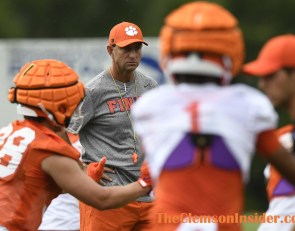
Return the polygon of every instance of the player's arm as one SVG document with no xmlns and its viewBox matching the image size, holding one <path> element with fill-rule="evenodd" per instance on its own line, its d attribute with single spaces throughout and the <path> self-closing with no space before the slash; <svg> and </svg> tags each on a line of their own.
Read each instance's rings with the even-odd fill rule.
<svg viewBox="0 0 295 231">
<path fill-rule="evenodd" d="M 266 159 L 268 161 L 280 172 L 282 176 L 295 185 L 295 153 L 292 153 L 286 150 L 280 143 L 276 134 L 275 130 L 270 130 L 259 134 L 257 144 L 257 148 L 258 152 L 262 154 Z"/>
<path fill-rule="evenodd" d="M 70 158 L 62 156 L 57 155 L 53 155 L 48 157 L 42 161 L 42 167 L 43 171 L 50 175 L 59 186 L 65 191 L 71 194 L 77 198 L 85 203 L 94 207 L 101 210 L 119 207 L 124 205 L 135 200 L 139 197 L 144 195 L 148 193 L 151 189 L 150 187 L 144 188 L 137 182 L 132 183 L 126 186 L 103 187 L 98 184 L 92 179 L 83 172 L 76 161 Z"/>
<path fill-rule="evenodd" d="M 295 185 L 295 156 L 284 148 L 282 147 L 281 147 L 272 155 L 271 155 L 267 158 L 268 160 L 281 174 L 285 178 L 291 183 L 294 185 Z"/>
</svg>

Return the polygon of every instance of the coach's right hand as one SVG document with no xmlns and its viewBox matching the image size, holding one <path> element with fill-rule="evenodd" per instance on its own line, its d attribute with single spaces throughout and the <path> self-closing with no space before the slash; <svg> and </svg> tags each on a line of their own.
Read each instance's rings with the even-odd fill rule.
<svg viewBox="0 0 295 231">
<path fill-rule="evenodd" d="M 115 174 L 115 170 L 111 168 L 107 167 L 104 167 L 103 174 L 99 182 L 98 183 L 103 186 L 106 186 L 107 185 L 106 181 L 111 182 L 112 182 L 113 179 L 106 174 L 106 173 L 110 173 Z"/>
</svg>

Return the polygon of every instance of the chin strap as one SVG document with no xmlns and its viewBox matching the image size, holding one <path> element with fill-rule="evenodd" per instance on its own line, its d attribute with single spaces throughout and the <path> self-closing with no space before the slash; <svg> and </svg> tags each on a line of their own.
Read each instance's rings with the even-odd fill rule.
<svg viewBox="0 0 295 231">
<path fill-rule="evenodd" d="M 58 124 L 54 118 L 54 117 L 50 112 L 46 110 L 42 103 L 38 103 L 38 106 L 41 110 L 46 116 L 49 120 L 50 123 L 54 126 L 62 126 Z"/>
</svg>

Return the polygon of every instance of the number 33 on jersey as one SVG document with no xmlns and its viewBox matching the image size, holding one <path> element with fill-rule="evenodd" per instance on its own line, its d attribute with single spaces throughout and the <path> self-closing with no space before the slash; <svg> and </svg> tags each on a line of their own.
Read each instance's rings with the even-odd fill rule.
<svg viewBox="0 0 295 231">
<path fill-rule="evenodd" d="M 0 130 L 0 178 L 10 177 L 16 170 L 20 163 L 22 159 L 23 155 L 27 149 L 28 145 L 34 140 L 35 136 L 35 131 L 28 127 L 24 127 L 18 130 L 13 130 L 12 124 L 10 124 Z"/>
</svg>

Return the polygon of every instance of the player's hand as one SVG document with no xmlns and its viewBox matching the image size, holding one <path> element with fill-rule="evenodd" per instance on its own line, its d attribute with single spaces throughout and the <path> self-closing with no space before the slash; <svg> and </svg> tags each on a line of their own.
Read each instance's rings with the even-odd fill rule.
<svg viewBox="0 0 295 231">
<path fill-rule="evenodd" d="M 144 161 L 141 167 L 141 171 L 140 169 L 141 174 L 139 180 L 138 178 L 138 182 L 141 186 L 141 187 L 145 188 L 150 187 L 152 186 L 151 175 L 150 177 L 149 167 L 146 161 Z"/>
<path fill-rule="evenodd" d="M 90 176 L 94 181 L 99 182 L 101 179 L 103 175 L 104 168 L 106 161 L 106 157 L 104 157 L 98 162 L 93 162 L 89 164 L 87 168 L 87 172 L 88 176 Z"/>
</svg>

